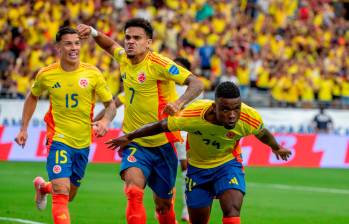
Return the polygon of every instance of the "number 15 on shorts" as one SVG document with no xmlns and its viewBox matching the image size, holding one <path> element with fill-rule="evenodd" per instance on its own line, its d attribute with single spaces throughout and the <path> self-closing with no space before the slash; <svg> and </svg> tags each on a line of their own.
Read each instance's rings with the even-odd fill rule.
<svg viewBox="0 0 349 224">
<path fill-rule="evenodd" d="M 55 163 L 58 164 L 63 164 L 67 163 L 67 151 L 63 150 L 57 150 L 55 154 Z"/>
</svg>

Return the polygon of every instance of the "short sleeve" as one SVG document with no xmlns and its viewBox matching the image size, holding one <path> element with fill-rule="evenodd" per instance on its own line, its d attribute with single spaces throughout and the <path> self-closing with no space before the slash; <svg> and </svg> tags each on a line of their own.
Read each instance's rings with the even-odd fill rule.
<svg viewBox="0 0 349 224">
<path fill-rule="evenodd" d="M 193 118 L 181 116 L 181 113 L 178 113 L 180 114 L 174 116 L 170 116 L 166 119 L 168 119 L 168 128 L 171 132 L 178 131 L 184 131 L 191 132 L 197 123 L 194 120 L 190 120 Z"/>
<path fill-rule="evenodd" d="M 40 70 L 36 76 L 31 88 L 31 92 L 34 96 L 38 96 L 37 97 L 41 95 L 44 90 L 45 90 L 43 84 L 42 86 L 43 80 L 42 81 L 43 77 L 43 76 L 41 71 Z"/>
<path fill-rule="evenodd" d="M 173 61 L 165 57 L 159 56 L 161 55 L 155 55 L 157 56 L 153 56 L 153 60 L 158 63 L 158 66 L 156 66 L 156 73 L 160 75 L 159 79 L 171 80 L 180 85 L 183 85 L 185 81 L 191 73 L 191 72 L 179 65 L 178 65 Z"/>
<path fill-rule="evenodd" d="M 264 124 L 262 118 L 259 113 L 255 110 L 253 114 L 252 113 L 253 119 L 250 121 L 253 122 L 253 125 L 254 123 L 256 128 L 254 128 L 252 129 L 252 133 L 250 134 L 256 135 L 264 128 Z"/>
<path fill-rule="evenodd" d="M 96 89 L 96 93 L 101 100 L 103 102 L 107 102 L 112 100 L 112 95 L 107 85 L 105 80 L 100 72 L 97 72 L 97 80 Z"/>
<path fill-rule="evenodd" d="M 124 103 L 125 105 L 125 96 L 124 92 L 122 92 L 118 94 L 117 97 L 123 105 Z"/>
<path fill-rule="evenodd" d="M 126 53 L 124 49 L 125 48 L 120 47 L 116 47 L 114 50 L 113 56 L 118 63 L 120 63 L 122 60 L 124 56 L 125 58 Z"/>
</svg>

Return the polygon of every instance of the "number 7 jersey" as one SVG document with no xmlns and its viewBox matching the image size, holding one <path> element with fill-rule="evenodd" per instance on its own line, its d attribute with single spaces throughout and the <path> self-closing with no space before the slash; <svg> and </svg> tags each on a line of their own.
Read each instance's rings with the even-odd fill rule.
<svg viewBox="0 0 349 224">
<path fill-rule="evenodd" d="M 149 52 L 140 64 L 133 65 L 128 58 L 123 48 L 119 47 L 114 50 L 114 57 L 120 65 L 121 77 L 123 79 L 124 91 L 124 100 L 125 110 L 123 124 L 123 132 L 128 133 L 140 128 L 144 125 L 164 119 L 167 115 L 162 113 L 165 106 L 170 102 L 174 102 L 178 97 L 175 87 L 175 83 L 182 85 L 191 73 L 182 67 L 176 64 L 171 60 L 156 53 Z M 177 141 L 180 137 L 179 133 L 162 133 L 157 135 L 137 139 L 133 140 L 144 147 L 156 147 L 171 142 Z"/>
<path fill-rule="evenodd" d="M 227 129 L 222 126 L 211 123 L 205 120 L 204 115 L 208 108 L 212 105 L 213 101 L 211 100 L 197 100 L 188 106 L 177 115 L 168 117 L 168 130 L 175 131 L 179 130 L 188 132 L 187 143 L 187 157 L 190 165 L 200 168 L 213 168 L 221 165 L 235 158 L 240 159 L 241 150 L 238 144 L 240 139 L 245 136 L 258 134 L 263 127 L 263 122 L 260 115 L 254 108 L 250 107 L 243 103 L 241 105 L 241 113 L 238 121 L 233 129 Z"/>
<path fill-rule="evenodd" d="M 49 145 L 54 140 L 65 144 L 71 147 L 79 149 L 88 147 L 91 142 L 91 126 L 96 95 L 96 93 L 102 102 L 107 102 L 112 100 L 112 96 L 100 71 L 94 66 L 81 62 L 78 69 L 70 72 L 64 71 L 58 62 L 43 68 L 38 73 L 30 92 L 35 96 L 40 96 L 44 91 L 48 91 L 50 106 L 49 110 L 44 117 L 47 124 L 47 137 Z"/>
</svg>

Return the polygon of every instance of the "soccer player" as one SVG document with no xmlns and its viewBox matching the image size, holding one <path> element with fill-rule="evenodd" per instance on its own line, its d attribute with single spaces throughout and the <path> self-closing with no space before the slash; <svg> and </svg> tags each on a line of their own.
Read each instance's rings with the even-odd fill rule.
<svg viewBox="0 0 349 224">
<path fill-rule="evenodd" d="M 143 137 L 165 132 L 181 130 L 189 132 L 187 142 L 188 146 L 187 155 L 189 164 L 186 181 L 186 194 L 189 213 L 191 223 L 195 224 L 202 223 L 208 223 L 212 202 L 215 197 L 219 199 L 223 215 L 222 224 L 240 224 L 240 212 L 245 192 L 245 184 L 241 153 L 238 143 L 241 138 L 248 135 L 254 135 L 262 142 L 270 147 L 278 159 L 287 160 L 292 152 L 278 144 L 270 132 L 264 127 L 262 119 L 256 110 L 241 102 L 239 90 L 237 86 L 231 82 L 223 82 L 217 86 L 215 94 L 215 101 L 207 100 L 198 100 L 189 105 L 177 115 L 168 117 L 168 119 L 146 125 L 135 131 L 115 139 L 111 139 L 105 143 L 112 149 L 122 148 L 131 141 L 139 137 Z"/>
<path fill-rule="evenodd" d="M 47 91 L 50 99 L 50 106 L 49 110 L 45 116 L 45 121 L 47 124 L 47 149 L 49 152 L 46 167 L 50 182 L 45 182 L 42 177 L 36 177 L 34 181 L 36 192 L 35 198 L 38 209 L 42 210 L 46 207 L 47 199 L 47 194 L 52 194 L 52 211 L 53 219 L 55 224 L 70 224 L 70 217 L 68 207 L 68 202 L 73 200 L 77 192 L 84 174 L 86 166 L 88 162 L 89 146 L 91 142 L 92 131 L 91 128 L 93 124 L 94 134 L 98 136 L 102 136 L 107 132 L 109 124 L 116 114 L 115 106 L 112 100 L 112 95 L 108 89 L 104 79 L 100 71 L 95 67 L 86 63 L 80 62 L 79 55 L 81 42 L 78 34 L 76 30 L 68 27 L 63 27 L 58 32 L 56 36 L 56 45 L 60 58 L 58 62 L 41 69 L 36 76 L 35 81 L 24 103 L 21 128 L 15 140 L 20 145 L 24 148 L 27 138 L 27 128 L 38 101 L 39 97 L 43 91 Z M 96 122 L 92 123 L 94 105 L 96 94 L 103 101 L 106 109 L 103 118 Z"/>
<path fill-rule="evenodd" d="M 125 49 L 105 35 L 89 26 L 82 24 L 78 26 L 79 33 L 82 38 L 87 38 L 92 35 L 97 44 L 114 57 L 119 62 L 124 88 L 124 97 L 125 113 L 123 123 L 123 133 L 129 133 L 150 122 L 158 121 L 179 111 L 182 107 L 200 94 L 203 88 L 201 81 L 187 70 L 175 63 L 171 60 L 150 50 L 153 34 L 153 29 L 150 23 L 144 19 L 136 18 L 127 21 L 124 28 L 125 38 Z M 138 139 L 128 145 L 122 152 L 122 157 L 120 173 L 121 177 L 125 182 L 125 193 L 127 198 L 126 219 L 129 224 L 142 224 L 146 222 L 146 215 L 143 203 L 144 188 L 147 184 L 153 191 L 157 217 L 160 224 L 166 223 L 174 224 L 176 220 L 172 200 L 178 162 L 177 156 L 171 144 L 180 138 L 179 133 L 162 133 L 157 135 Z M 175 89 L 175 83 L 189 85 L 184 94 L 178 98 Z"/>
</svg>

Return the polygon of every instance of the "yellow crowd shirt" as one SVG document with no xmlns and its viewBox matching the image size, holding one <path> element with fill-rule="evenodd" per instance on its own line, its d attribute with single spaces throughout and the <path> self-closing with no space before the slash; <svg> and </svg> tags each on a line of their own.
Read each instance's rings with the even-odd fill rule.
<svg viewBox="0 0 349 224">
<path fill-rule="evenodd" d="M 120 65 L 120 72 L 124 87 L 124 98 L 125 112 L 123 124 L 123 132 L 128 133 L 140 128 L 144 125 L 153 122 L 161 120 L 167 117 L 163 112 L 164 107 L 170 102 L 174 102 L 178 97 L 175 88 L 175 83 L 182 85 L 191 73 L 182 67 L 176 64 L 171 60 L 156 53 L 148 52 L 144 60 L 137 64 L 133 65 L 127 57 L 124 49 L 120 47 L 115 49 L 114 53 L 114 57 Z M 174 142 L 180 139 L 179 133 L 163 133 L 156 135 L 133 140 L 139 144 L 146 147 L 156 147 L 170 142 Z"/>
<path fill-rule="evenodd" d="M 189 164 L 196 167 L 203 168 L 213 168 L 221 165 L 239 156 L 241 153 L 240 147 L 238 146 L 239 140 L 245 136 L 258 134 L 263 127 L 263 122 L 258 112 L 253 108 L 243 103 L 241 106 L 241 115 L 235 127 L 229 130 L 222 126 L 211 123 L 205 120 L 204 115 L 208 108 L 212 105 L 213 101 L 209 100 L 196 100 L 177 115 L 168 117 L 168 127 L 170 131 L 177 131 L 179 130 L 188 132 L 187 143 L 188 147 L 187 156 Z"/>
<path fill-rule="evenodd" d="M 74 71 L 69 72 L 62 69 L 59 62 L 57 62 L 41 69 L 38 73 L 31 89 L 32 94 L 39 97 L 44 91 L 48 91 L 50 102 L 50 107 L 45 116 L 45 121 L 47 124 L 47 137 L 49 142 L 56 141 L 61 142 L 71 147 L 79 149 L 90 146 L 92 132 L 91 127 L 91 123 L 93 119 L 93 112 L 96 94 L 104 102 L 112 101 L 112 96 L 100 71 L 95 67 L 86 63 L 80 63 L 79 68 Z"/>
</svg>

